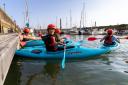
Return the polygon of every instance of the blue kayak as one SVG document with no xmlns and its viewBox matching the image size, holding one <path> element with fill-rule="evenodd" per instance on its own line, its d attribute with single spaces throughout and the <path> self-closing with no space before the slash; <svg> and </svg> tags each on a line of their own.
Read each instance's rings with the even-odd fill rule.
<svg viewBox="0 0 128 85">
<path fill-rule="evenodd" d="M 24 46 L 25 48 L 28 47 L 32 47 L 45 48 L 45 45 L 43 41 L 41 40 L 30 40 L 32 41 L 27 41 L 26 45 Z M 77 45 L 81 45 L 79 44 L 83 42 L 82 41 L 80 42 L 81 41 L 75 42 L 71 40 L 65 40 L 66 45 L 69 46 L 73 44 Z M 60 47 L 62 47 L 61 45 Z"/>
<path fill-rule="evenodd" d="M 26 44 L 23 46 L 26 47 L 39 46 L 45 46 L 44 43 L 44 41 L 42 40 L 29 40 L 31 41 L 26 41 Z M 71 40 L 65 39 L 65 42 L 69 42 L 66 44 L 70 45 L 72 43 L 76 43 Z M 78 41 L 77 43 L 79 44 Z"/>
<path fill-rule="evenodd" d="M 66 50 L 66 52 L 65 57 L 68 58 L 85 58 L 89 57 L 96 56 L 109 52 L 115 49 L 118 49 L 116 48 L 120 45 L 117 43 L 115 45 L 107 46 L 103 46 L 103 45 L 97 48 L 89 48 L 81 46 L 76 45 L 72 46 L 69 46 Z M 63 49 L 62 51 L 51 52 L 47 52 L 45 48 L 41 47 L 43 48 L 39 47 L 28 47 L 21 49 L 16 51 L 16 52 L 15 54 L 19 56 L 30 58 L 41 58 L 45 59 L 58 58 L 63 58 L 64 54 L 64 53 Z"/>
<path fill-rule="evenodd" d="M 29 40 L 31 41 L 26 41 L 26 45 L 25 43 L 24 47 L 28 47 L 37 46 L 44 46 L 44 42 L 41 40 Z"/>
</svg>

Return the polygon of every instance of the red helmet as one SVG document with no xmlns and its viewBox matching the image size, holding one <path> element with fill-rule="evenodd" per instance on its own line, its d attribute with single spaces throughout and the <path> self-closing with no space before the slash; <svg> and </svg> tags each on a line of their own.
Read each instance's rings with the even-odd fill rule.
<svg viewBox="0 0 128 85">
<path fill-rule="evenodd" d="M 108 29 L 107 32 L 108 35 L 112 35 L 113 34 L 113 30 L 112 29 Z"/>
<path fill-rule="evenodd" d="M 47 29 L 56 29 L 56 26 L 53 24 L 49 24 L 47 27 Z"/>
<path fill-rule="evenodd" d="M 55 33 L 56 33 L 60 34 L 61 32 L 61 30 L 57 28 L 55 29 Z"/>
<path fill-rule="evenodd" d="M 25 27 L 23 31 L 25 33 L 29 33 L 30 31 L 30 29 L 26 27 Z"/>
</svg>

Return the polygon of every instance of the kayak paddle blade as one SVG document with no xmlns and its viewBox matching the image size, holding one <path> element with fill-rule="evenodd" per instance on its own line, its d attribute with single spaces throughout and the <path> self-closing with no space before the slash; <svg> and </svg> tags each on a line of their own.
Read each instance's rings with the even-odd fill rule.
<svg viewBox="0 0 128 85">
<path fill-rule="evenodd" d="M 90 37 L 89 36 L 88 41 L 93 41 L 98 39 L 94 37 Z"/>
</svg>

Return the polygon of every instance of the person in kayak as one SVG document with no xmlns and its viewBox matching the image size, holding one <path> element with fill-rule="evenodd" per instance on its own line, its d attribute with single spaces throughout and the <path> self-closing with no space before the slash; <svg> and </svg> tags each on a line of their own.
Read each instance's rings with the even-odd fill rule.
<svg viewBox="0 0 128 85">
<path fill-rule="evenodd" d="M 56 42 L 64 43 L 68 43 L 68 41 L 65 41 L 68 39 L 65 37 L 61 37 L 61 33 L 62 33 L 60 29 L 56 28 L 55 30 L 55 34 L 54 35 L 56 38 Z"/>
<path fill-rule="evenodd" d="M 61 32 L 61 30 L 57 28 L 56 27 L 54 35 L 56 38 L 56 42 L 61 42 L 62 40 L 60 36 Z"/>
<path fill-rule="evenodd" d="M 30 36 L 30 28 L 25 27 L 22 34 L 19 34 L 20 40 L 20 41 L 24 41 L 35 40 L 41 39 L 42 38 L 32 36 L 31 34 Z"/>
<path fill-rule="evenodd" d="M 104 39 L 104 45 L 113 45 L 117 42 L 120 43 L 119 39 L 118 39 L 114 36 L 113 35 L 113 30 L 112 29 L 108 29 L 107 31 L 107 35 L 103 37 L 100 41 L 101 43 Z"/>
<path fill-rule="evenodd" d="M 23 33 L 19 33 L 19 38 L 20 46 L 23 47 L 26 45 L 26 41 L 33 40 L 38 40 L 42 38 L 38 37 L 35 37 L 31 35 L 30 34 L 30 29 L 27 27 L 25 27 L 23 31 Z"/>
<path fill-rule="evenodd" d="M 41 31 L 40 31 L 37 33 L 38 37 L 42 37 L 43 35 Z"/>
<path fill-rule="evenodd" d="M 57 46 L 60 45 L 65 45 L 61 42 L 57 42 L 56 40 L 55 33 L 56 26 L 53 24 L 49 24 L 47 28 L 47 30 L 48 34 L 46 36 L 42 37 L 43 40 L 45 44 L 47 52 L 48 51 L 52 51 L 63 50 L 65 48 L 61 48 Z"/>
<path fill-rule="evenodd" d="M 56 38 L 56 42 L 66 43 L 66 44 L 70 41 L 67 41 L 67 37 L 61 37 L 61 33 L 62 33 L 60 29 L 56 28 L 55 30 L 55 34 L 54 35 Z"/>
</svg>

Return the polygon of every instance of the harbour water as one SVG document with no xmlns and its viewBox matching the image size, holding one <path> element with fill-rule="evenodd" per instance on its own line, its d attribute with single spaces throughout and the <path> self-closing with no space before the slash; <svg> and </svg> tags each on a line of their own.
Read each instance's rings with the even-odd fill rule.
<svg viewBox="0 0 128 85">
<path fill-rule="evenodd" d="M 115 50 L 112 52 L 104 54 L 100 56 L 92 57 L 94 58 L 75 60 L 71 60 L 66 59 L 66 62 L 65 69 L 61 69 L 60 62 L 61 64 L 61 60 L 43 60 L 39 59 L 33 60 L 35 59 L 29 59 L 21 58 L 17 56 L 14 57 L 13 61 L 11 66 L 7 77 L 4 85 L 128 85 L 128 40 L 122 39 L 121 42 L 119 49 Z M 87 41 L 85 36 L 72 36 L 71 38 L 77 41 L 81 40 L 85 40 L 85 42 L 80 44 L 86 47 L 98 47 L 100 43 L 99 40 L 93 41 Z"/>
</svg>

